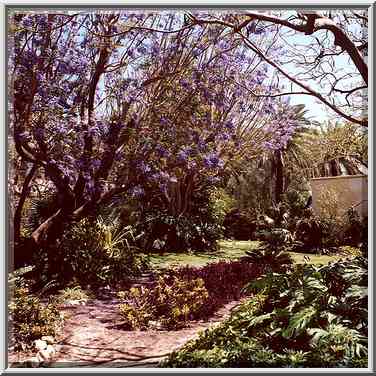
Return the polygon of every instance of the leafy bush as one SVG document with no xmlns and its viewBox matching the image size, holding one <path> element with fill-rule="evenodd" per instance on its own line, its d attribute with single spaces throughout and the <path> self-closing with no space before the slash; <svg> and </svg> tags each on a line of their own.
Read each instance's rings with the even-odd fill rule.
<svg viewBox="0 0 376 376">
<path fill-rule="evenodd" d="M 80 286 L 76 286 L 72 287 L 67 287 L 59 292 L 57 296 L 53 300 L 58 304 L 65 304 L 71 301 L 75 301 L 80 303 L 84 303 L 92 297 L 92 295 L 86 291 L 82 290 Z"/>
<path fill-rule="evenodd" d="M 362 221 L 362 241 L 361 248 L 362 254 L 364 257 L 368 257 L 368 217 L 364 217 Z"/>
<path fill-rule="evenodd" d="M 368 245 L 368 237 L 367 218 L 360 220 L 358 213 L 351 207 L 346 213 L 346 217 L 339 217 L 327 215 L 319 216 L 313 215 L 312 211 L 305 211 L 304 217 L 297 221 L 295 234 L 297 242 L 301 242 L 300 247 L 297 247 L 296 250 L 303 249 L 305 252 L 310 251 L 314 252 L 331 251 L 342 245 L 348 245 L 358 247 L 364 245 L 364 250 Z"/>
<path fill-rule="evenodd" d="M 125 301 L 120 306 L 120 310 L 128 327 L 135 329 L 145 329 L 150 326 L 159 326 L 163 328 L 176 328 L 185 325 L 188 320 L 197 319 L 208 319 L 221 305 L 244 296 L 242 289 L 247 282 L 262 274 L 264 266 L 253 265 L 246 261 L 220 262 L 212 263 L 200 268 L 188 266 L 164 272 L 164 276 L 159 278 L 157 285 L 151 288 L 133 288 L 126 292 L 121 292 L 120 297 Z"/>
<path fill-rule="evenodd" d="M 176 277 L 172 278 L 166 278 L 160 277 L 155 287 L 149 288 L 145 287 L 141 288 L 135 287 L 130 289 L 128 293 L 123 292 L 119 295 L 124 301 L 119 307 L 121 313 L 125 320 L 126 325 L 133 329 L 145 329 L 152 325 L 157 325 L 162 328 L 171 329 L 177 328 L 182 326 L 195 315 L 198 310 L 203 306 L 208 296 L 207 290 L 205 289 L 203 280 L 199 278 L 189 281 L 181 280 Z"/>
<path fill-rule="evenodd" d="M 213 216 L 220 225 L 223 225 L 224 220 L 226 216 L 231 210 L 235 206 L 235 202 L 234 198 L 227 193 L 223 188 L 215 188 L 210 191 L 210 203 L 211 211 Z"/>
<path fill-rule="evenodd" d="M 265 247 L 272 248 L 286 248 L 291 245 L 294 241 L 293 234 L 292 236 L 291 232 L 283 228 L 271 228 L 273 229 L 260 231 L 261 234 L 262 232 L 263 244 L 262 242 L 264 249 Z"/>
<path fill-rule="evenodd" d="M 283 194 L 282 201 L 287 209 L 288 213 L 291 218 L 298 218 L 302 217 L 306 207 L 307 201 L 310 195 L 308 191 L 305 190 L 289 189 Z"/>
<path fill-rule="evenodd" d="M 37 275 L 42 277 L 40 283 L 44 285 L 45 281 L 56 280 L 61 287 L 69 284 L 85 286 L 115 283 L 119 280 L 126 281 L 127 278 L 138 274 L 146 267 L 146 259 L 138 253 L 138 249 L 133 246 L 133 233 L 131 227 L 121 228 L 118 222 L 114 219 L 108 223 L 100 217 L 98 220 L 90 219 L 84 219 L 70 226 L 56 245 L 40 251 L 36 256 L 35 262 Z"/>
<path fill-rule="evenodd" d="M 161 367 L 325 367 L 367 367 L 367 334 L 368 330 L 367 295 L 367 261 L 363 258 L 356 258 L 330 264 L 326 266 L 299 265 L 283 274 L 269 273 L 248 285 L 247 290 L 256 294 L 252 298 L 235 309 L 230 318 L 217 327 L 208 329 L 201 333 L 197 340 L 192 340 L 179 350 L 172 353 L 167 360 L 161 363 Z"/>
<path fill-rule="evenodd" d="M 312 210 L 306 210 L 304 217 L 297 221 L 296 226 L 295 236 L 297 243 L 294 249 L 296 251 L 304 250 L 304 252 L 321 253 L 329 253 L 337 250 L 337 247 L 343 244 L 344 222 L 337 222 L 337 218 L 326 216 L 320 217 L 313 214 Z"/>
<path fill-rule="evenodd" d="M 212 218 L 198 215 L 186 216 L 181 215 L 177 217 L 162 212 L 156 211 L 147 214 L 144 220 L 138 224 L 137 229 L 139 233 L 143 233 L 144 237 L 141 241 L 139 245 L 146 250 L 163 252 L 168 251 L 183 252 L 188 250 L 203 251 L 213 250 L 217 249 L 217 241 L 221 238 L 222 232 L 221 225 Z M 158 247 L 153 246 L 158 243 Z"/>
<path fill-rule="evenodd" d="M 256 218 L 250 212 L 246 211 L 241 211 L 238 209 L 234 209 L 229 212 L 226 215 L 223 222 L 224 230 L 224 236 L 227 238 L 231 238 L 237 240 L 249 240 L 253 238 L 253 235 L 256 229 Z"/>
<path fill-rule="evenodd" d="M 246 251 L 247 256 L 243 257 L 243 259 L 251 263 L 264 266 L 265 270 L 281 271 L 280 272 L 285 270 L 287 265 L 293 264 L 293 260 L 291 257 L 286 251 L 290 247 L 294 240 L 292 235 L 288 230 L 281 228 L 275 228 L 273 229 L 262 231 L 262 236 L 263 240 L 259 248 Z"/>
<path fill-rule="evenodd" d="M 10 289 L 12 295 L 8 304 L 11 336 L 10 336 L 14 342 L 14 346 L 15 350 L 25 350 L 31 347 L 34 340 L 40 339 L 43 336 L 55 336 L 56 333 L 62 321 L 62 319 L 56 305 L 52 303 L 42 304 L 38 296 L 31 294 L 25 279 L 21 276 L 26 272 L 31 270 L 31 268 L 22 268 L 10 274 L 8 281 Z"/>
<path fill-rule="evenodd" d="M 207 318 L 217 310 L 222 305 L 230 301 L 239 299 L 243 294 L 241 290 L 245 284 L 262 274 L 265 266 L 257 264 L 251 264 L 247 259 L 236 261 L 221 261 L 208 264 L 202 267 L 192 267 L 188 266 L 168 271 L 167 275 L 171 277 L 178 277 L 190 281 L 194 280 L 198 278 L 203 280 L 209 295 L 207 300 L 197 313 L 197 317 Z"/>
<path fill-rule="evenodd" d="M 283 250 L 278 249 L 274 248 L 262 248 L 255 250 L 245 252 L 248 255 L 244 257 L 248 262 L 260 265 L 264 265 L 265 269 L 270 270 L 278 271 L 282 272 L 287 267 L 285 266 L 293 263 L 293 260 L 289 254 Z"/>
</svg>

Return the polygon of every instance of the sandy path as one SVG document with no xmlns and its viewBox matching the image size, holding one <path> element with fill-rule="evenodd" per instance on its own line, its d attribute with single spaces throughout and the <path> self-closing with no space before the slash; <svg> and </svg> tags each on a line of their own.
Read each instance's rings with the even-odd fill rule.
<svg viewBox="0 0 376 376">
<path fill-rule="evenodd" d="M 82 306 L 66 307 L 63 311 L 67 317 L 62 334 L 58 340 L 56 347 L 57 353 L 49 367 L 155 367 L 160 360 L 169 353 L 180 347 L 188 340 L 196 337 L 199 331 L 227 318 L 232 308 L 237 305 L 238 301 L 230 302 L 222 308 L 208 321 L 191 321 L 189 327 L 175 331 L 161 331 L 157 330 L 137 331 L 129 331 L 121 328 L 122 317 L 117 313 L 118 302 L 115 298 L 111 300 L 93 300 Z"/>
</svg>

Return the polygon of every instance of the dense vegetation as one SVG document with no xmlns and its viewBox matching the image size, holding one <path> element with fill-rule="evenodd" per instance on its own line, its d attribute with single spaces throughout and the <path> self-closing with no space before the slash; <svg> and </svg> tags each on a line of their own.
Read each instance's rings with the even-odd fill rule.
<svg viewBox="0 0 376 376">
<path fill-rule="evenodd" d="M 270 273 L 250 283 L 246 289 L 253 291 L 255 295 L 236 309 L 229 319 L 216 328 L 207 330 L 200 335 L 199 339 L 189 342 L 180 350 L 172 354 L 162 366 L 169 367 L 337 367 L 367 367 L 367 339 L 368 329 L 367 292 L 367 261 L 361 258 L 337 262 L 326 266 L 316 267 L 308 265 L 299 265 L 285 273 Z"/>
<path fill-rule="evenodd" d="M 367 56 L 367 13 L 359 11 L 286 12 L 162 11 L 32 11 L 17 9 L 9 13 L 9 81 L 8 128 L 10 165 L 8 182 L 10 223 L 9 312 L 15 350 L 30 350 L 34 341 L 46 336 L 56 336 L 62 326 L 60 311 L 65 300 L 85 302 L 104 293 L 118 295 L 124 330 L 176 330 L 188 325 L 191 320 L 208 320 L 224 304 L 247 297 L 230 318 L 171 356 L 164 365 L 188 367 L 364 367 L 367 361 L 367 278 L 368 220 L 358 201 L 343 207 L 340 191 L 320 191 L 321 211 L 312 209 L 311 177 L 367 174 L 368 158 L 367 111 L 364 107 L 368 79 Z M 346 254 L 353 258 L 324 266 L 309 266 L 309 255 L 338 258 Z M 165 260 L 184 260 L 205 254 L 203 264 L 161 268 Z M 253 241 L 252 249 L 237 249 L 235 241 Z M 235 247 L 221 254 L 220 244 L 225 240 Z M 297 252 L 307 264 L 294 265 Z M 316 109 L 328 121 L 315 121 Z M 138 283 L 144 274 L 152 276 L 150 281 Z M 312 102 L 298 100 L 305 94 Z M 162 260 L 158 267 L 152 261 L 157 259 Z"/>
</svg>

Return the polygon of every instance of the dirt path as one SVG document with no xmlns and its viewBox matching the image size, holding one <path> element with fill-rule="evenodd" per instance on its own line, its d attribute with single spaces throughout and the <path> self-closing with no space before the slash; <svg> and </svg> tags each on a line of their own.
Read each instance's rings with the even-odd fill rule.
<svg viewBox="0 0 376 376">
<path fill-rule="evenodd" d="M 231 311 L 241 301 L 234 301 L 227 304 L 220 309 L 207 321 L 191 321 L 187 327 L 176 331 L 157 330 L 137 331 L 125 330 L 122 326 L 123 320 L 118 311 L 119 302 L 114 292 L 104 291 L 95 299 L 90 300 L 84 305 L 73 305 L 61 307 L 61 312 L 65 315 L 64 325 L 55 345 L 56 353 L 49 364 L 43 366 L 57 368 L 64 367 L 115 367 L 119 368 L 128 367 L 155 367 L 167 355 L 180 347 L 189 340 L 197 336 L 198 332 L 224 320 L 230 315 Z M 9 352 L 8 360 L 12 367 L 20 366 L 27 359 L 31 357 L 33 353 L 19 353 Z M 154 277 L 151 273 L 144 273 L 135 285 L 147 285 L 153 283 Z"/>
<path fill-rule="evenodd" d="M 68 316 L 65 322 L 63 332 L 56 347 L 57 353 L 49 367 L 155 367 L 160 360 L 169 353 L 183 345 L 186 341 L 195 337 L 199 331 L 225 319 L 230 313 L 231 309 L 239 303 L 238 301 L 229 303 L 218 311 L 208 322 L 194 321 L 190 323 L 189 327 L 175 331 L 160 331 L 156 330 L 138 331 L 128 331 L 121 328 L 122 317 L 117 313 L 118 302 L 115 298 L 109 301 L 93 300 L 82 306 L 73 306 L 62 311 Z"/>
</svg>

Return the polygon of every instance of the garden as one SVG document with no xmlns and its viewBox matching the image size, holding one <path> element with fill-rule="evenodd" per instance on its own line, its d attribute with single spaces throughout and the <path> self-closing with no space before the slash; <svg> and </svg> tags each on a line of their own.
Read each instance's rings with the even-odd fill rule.
<svg viewBox="0 0 376 376">
<path fill-rule="evenodd" d="M 194 10 L 30 10 L 11 9 L 8 13 L 8 156 L 9 165 L 8 188 L 9 237 L 8 256 L 8 365 L 12 368 L 128 367 L 159 368 L 368 368 L 368 223 L 367 196 L 368 143 L 367 86 L 368 17 L 365 10 L 286 11 Z"/>
</svg>

